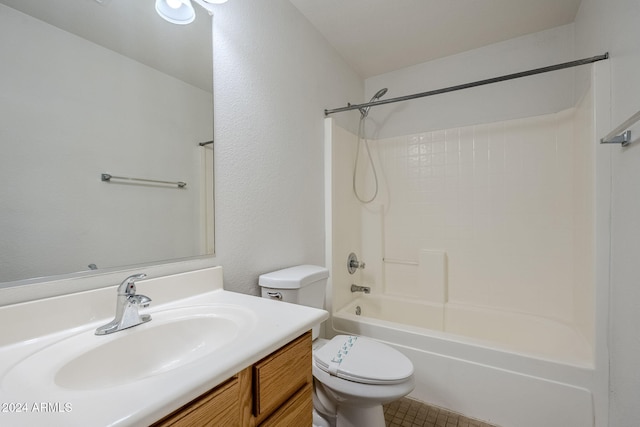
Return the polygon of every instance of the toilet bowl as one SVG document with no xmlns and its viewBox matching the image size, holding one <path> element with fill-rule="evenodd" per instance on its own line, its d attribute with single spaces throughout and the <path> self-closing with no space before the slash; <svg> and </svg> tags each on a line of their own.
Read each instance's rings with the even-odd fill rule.
<svg viewBox="0 0 640 427">
<path fill-rule="evenodd" d="M 382 405 L 406 396 L 414 387 L 413 365 L 409 359 L 401 353 L 386 345 L 364 337 L 339 335 L 314 350 L 312 367 L 314 379 L 314 391 L 316 402 L 323 405 L 314 407 L 330 424 L 339 427 L 385 427 Z"/>
<path fill-rule="evenodd" d="M 365 337 L 349 335 L 338 335 L 329 340 L 319 338 L 319 324 L 313 330 L 313 358 L 312 369 L 314 380 L 313 402 L 314 406 L 314 427 L 384 427 L 385 423 L 382 405 L 405 396 L 413 390 L 414 386 L 413 366 L 410 360 L 400 352 L 384 344 Z M 323 306 L 328 270 L 322 267 L 307 265 L 302 265 L 261 275 L 259 279 L 263 297 L 320 308 Z"/>
</svg>

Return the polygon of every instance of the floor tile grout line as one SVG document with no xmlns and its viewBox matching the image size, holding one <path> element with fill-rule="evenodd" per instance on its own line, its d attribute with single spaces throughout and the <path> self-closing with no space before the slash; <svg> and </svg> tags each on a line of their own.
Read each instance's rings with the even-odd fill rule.
<svg viewBox="0 0 640 427">
<path fill-rule="evenodd" d="M 385 422 L 387 427 L 497 427 L 479 420 L 473 419 L 449 410 L 428 404 L 406 397 L 383 406 L 384 410 Z"/>
</svg>

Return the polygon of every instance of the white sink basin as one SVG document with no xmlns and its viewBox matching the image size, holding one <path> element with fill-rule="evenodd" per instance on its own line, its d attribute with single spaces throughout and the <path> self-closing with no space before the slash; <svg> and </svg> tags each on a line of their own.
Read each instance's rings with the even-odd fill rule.
<svg viewBox="0 0 640 427">
<path fill-rule="evenodd" d="M 2 384 L 4 388 L 21 387 L 17 382 L 23 381 L 27 372 L 31 378 L 39 378 L 50 386 L 73 390 L 94 390 L 120 386 L 165 373 L 214 355 L 217 351 L 251 331 L 257 322 L 253 312 L 240 306 L 219 304 L 186 307 L 152 312 L 152 321 L 108 335 L 96 336 L 92 329 L 59 341 L 26 358 L 7 373 Z M 32 375 L 40 370 L 37 376 Z"/>
<path fill-rule="evenodd" d="M 145 329 L 133 330 L 125 335 L 114 335 L 114 339 L 91 350 L 71 360 L 60 369 L 55 376 L 55 383 L 62 387 L 73 389 L 91 389 L 108 387 L 130 382 L 149 376 L 154 375 L 182 366 L 208 354 L 231 341 L 238 336 L 239 325 L 231 319 L 218 317 L 195 317 L 162 323 L 151 324 Z"/>
</svg>

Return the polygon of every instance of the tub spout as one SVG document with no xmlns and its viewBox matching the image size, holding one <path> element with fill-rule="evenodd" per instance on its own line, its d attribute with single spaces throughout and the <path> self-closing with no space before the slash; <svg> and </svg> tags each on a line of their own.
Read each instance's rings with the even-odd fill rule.
<svg viewBox="0 0 640 427">
<path fill-rule="evenodd" d="M 352 284 L 350 289 L 352 293 L 357 292 L 362 292 L 366 294 L 369 294 L 370 292 L 370 287 L 363 286 L 359 286 L 354 284 Z"/>
</svg>

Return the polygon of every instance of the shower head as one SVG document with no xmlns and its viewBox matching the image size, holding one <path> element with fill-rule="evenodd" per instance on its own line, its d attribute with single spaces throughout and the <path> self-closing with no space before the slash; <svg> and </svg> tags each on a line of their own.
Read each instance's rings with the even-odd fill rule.
<svg viewBox="0 0 640 427">
<path fill-rule="evenodd" d="M 388 88 L 382 88 L 373 96 L 370 102 L 374 102 L 373 101 L 378 99 L 385 95 L 388 90 Z"/>
<path fill-rule="evenodd" d="M 381 98 L 381 97 L 385 95 L 388 90 L 388 88 L 382 88 L 374 94 L 374 95 L 369 102 L 370 103 L 374 102 Z M 367 117 L 370 107 L 371 106 L 366 106 L 368 107 L 360 108 L 359 110 L 361 113 L 362 118 L 363 118 Z"/>
</svg>

